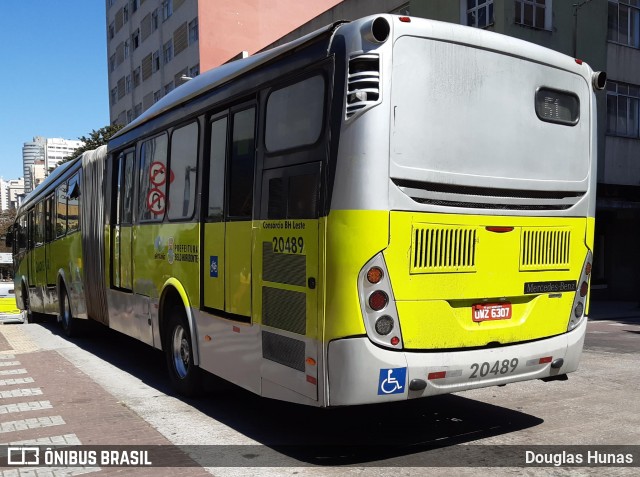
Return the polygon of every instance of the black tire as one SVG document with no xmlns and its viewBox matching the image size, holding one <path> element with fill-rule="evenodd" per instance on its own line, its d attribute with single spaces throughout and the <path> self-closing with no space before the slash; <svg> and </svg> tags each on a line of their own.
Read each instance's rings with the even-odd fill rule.
<svg viewBox="0 0 640 477">
<path fill-rule="evenodd" d="M 63 331 L 67 337 L 75 336 L 76 332 L 76 321 L 72 314 L 69 297 L 65 287 L 63 287 L 61 291 L 60 304 L 60 323 Z"/>
<path fill-rule="evenodd" d="M 190 397 L 196 396 L 200 394 L 202 387 L 202 376 L 200 368 L 194 364 L 192 340 L 184 309 L 181 305 L 173 305 L 166 311 L 168 312 L 164 344 L 164 348 L 168 371 L 172 386 L 179 394 Z"/>
</svg>

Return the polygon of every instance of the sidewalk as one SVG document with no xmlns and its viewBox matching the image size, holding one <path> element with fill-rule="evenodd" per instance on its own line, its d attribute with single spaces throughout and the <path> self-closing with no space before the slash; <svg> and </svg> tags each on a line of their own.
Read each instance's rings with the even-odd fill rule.
<svg viewBox="0 0 640 477">
<path fill-rule="evenodd" d="M 123 445 L 135 446 L 160 445 L 168 451 L 166 458 L 167 465 L 185 462 L 188 457 L 177 448 L 173 448 L 170 441 L 144 420 L 97 384 L 92 379 L 54 350 L 40 350 L 23 330 L 26 325 L 14 324 L 0 325 L 0 476 L 75 475 L 81 474 L 155 476 L 181 474 L 181 477 L 210 475 L 202 468 L 192 467 L 167 469 L 156 467 L 143 468 L 91 467 L 21 467 L 13 469 L 1 466 L 6 462 L 6 446 L 39 446 L 90 445 L 94 446 Z"/>
</svg>

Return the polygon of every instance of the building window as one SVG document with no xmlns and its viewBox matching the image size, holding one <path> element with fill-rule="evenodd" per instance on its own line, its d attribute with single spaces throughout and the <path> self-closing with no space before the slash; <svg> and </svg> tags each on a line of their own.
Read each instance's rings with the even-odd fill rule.
<svg viewBox="0 0 640 477">
<path fill-rule="evenodd" d="M 157 50 L 153 53 L 152 68 L 153 73 L 157 72 L 160 68 L 160 61 L 159 50 Z"/>
<path fill-rule="evenodd" d="M 166 21 L 173 13 L 173 0 L 164 0 L 162 4 L 163 16 L 163 21 Z"/>
<path fill-rule="evenodd" d="M 515 23 L 533 28 L 550 30 L 552 21 L 552 0 L 515 0 Z"/>
<path fill-rule="evenodd" d="M 132 12 L 136 12 L 139 7 L 139 0 L 131 0 L 131 6 Z"/>
<path fill-rule="evenodd" d="M 129 9 L 127 5 L 126 4 L 123 8 L 123 20 L 124 22 L 128 22 L 129 18 Z"/>
<path fill-rule="evenodd" d="M 134 118 L 132 110 L 128 110 L 127 113 L 127 123 L 128 123 L 132 122 Z"/>
<path fill-rule="evenodd" d="M 142 68 L 138 67 L 133 71 L 133 82 L 134 88 L 140 85 L 141 81 L 141 69 Z"/>
<path fill-rule="evenodd" d="M 125 79 L 125 94 L 129 94 L 131 91 L 131 75 L 127 75 Z"/>
<path fill-rule="evenodd" d="M 142 105 L 143 104 L 139 103 L 134 106 L 134 117 L 139 117 L 142 112 Z"/>
<path fill-rule="evenodd" d="M 140 41 L 140 30 L 136 29 L 133 33 L 131 37 L 131 44 L 134 51 L 138 48 L 140 44 L 139 39 Z"/>
<path fill-rule="evenodd" d="M 197 64 L 189 69 L 189 77 L 193 78 L 194 77 L 198 76 L 200 73 L 199 64 Z"/>
<path fill-rule="evenodd" d="M 172 60 L 173 56 L 173 44 L 172 40 L 169 40 L 168 42 L 164 44 L 163 49 L 163 57 L 164 65 L 168 63 Z"/>
<path fill-rule="evenodd" d="M 473 27 L 484 28 L 494 23 L 494 4 L 493 0 L 461 0 L 461 23 Z"/>
<path fill-rule="evenodd" d="M 621 83 L 609 80 L 607 83 L 607 134 L 618 136 L 637 138 L 640 137 L 639 130 L 639 120 L 640 86 Z"/>
<path fill-rule="evenodd" d="M 109 26 L 108 34 L 109 36 L 109 40 L 113 39 L 115 35 L 115 26 L 114 22 L 110 22 L 112 23 Z"/>
<path fill-rule="evenodd" d="M 410 5 L 411 4 L 407 3 L 390 11 L 389 13 L 396 15 L 406 16 L 410 16 Z"/>
<path fill-rule="evenodd" d="M 154 103 L 159 101 L 161 99 L 162 95 L 160 90 L 158 90 L 153 93 L 153 99 Z"/>
<path fill-rule="evenodd" d="M 151 19 L 152 31 L 154 31 L 158 29 L 159 27 L 159 18 L 158 9 L 155 9 L 152 13 Z"/>
<path fill-rule="evenodd" d="M 124 57 L 126 60 L 129 56 L 130 52 L 130 43 L 128 38 L 124 43 Z"/>
<path fill-rule="evenodd" d="M 116 56 L 115 54 L 114 54 L 110 56 L 109 61 L 109 68 L 110 72 L 113 72 L 115 70 Z"/>
<path fill-rule="evenodd" d="M 115 105 L 117 101 L 118 88 L 116 87 L 114 88 L 112 88 L 110 92 L 111 105 Z"/>
<path fill-rule="evenodd" d="M 167 83 L 164 88 L 164 93 L 165 95 L 172 91 L 174 88 L 174 84 L 172 80 L 171 82 Z"/>
<path fill-rule="evenodd" d="M 618 43 L 636 48 L 640 48 L 640 0 L 610 0 L 608 3 L 608 40 Z"/>
<path fill-rule="evenodd" d="M 189 38 L 189 45 L 190 45 L 198 41 L 198 18 L 195 18 L 195 19 L 190 22 L 189 22 L 188 26 Z"/>
</svg>

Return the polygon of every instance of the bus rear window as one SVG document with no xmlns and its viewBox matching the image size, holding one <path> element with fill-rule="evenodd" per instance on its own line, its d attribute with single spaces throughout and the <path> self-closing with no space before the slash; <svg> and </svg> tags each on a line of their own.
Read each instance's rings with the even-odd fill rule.
<svg viewBox="0 0 640 477">
<path fill-rule="evenodd" d="M 536 113 L 541 120 L 565 125 L 573 126 L 577 124 L 579 120 L 579 116 L 580 106 L 578 97 L 572 93 L 545 88 L 541 88 L 536 91 L 535 102 Z"/>
</svg>

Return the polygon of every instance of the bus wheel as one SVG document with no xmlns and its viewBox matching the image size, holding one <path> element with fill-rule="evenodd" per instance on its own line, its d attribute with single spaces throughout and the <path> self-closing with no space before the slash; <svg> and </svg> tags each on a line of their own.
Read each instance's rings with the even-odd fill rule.
<svg viewBox="0 0 640 477">
<path fill-rule="evenodd" d="M 64 332 L 66 336 L 70 337 L 74 335 L 75 331 L 75 320 L 73 317 L 70 304 L 70 300 L 66 288 L 62 287 L 61 306 L 61 311 L 60 309 L 61 317 L 61 325 Z"/>
<path fill-rule="evenodd" d="M 200 393 L 201 386 L 201 369 L 193 363 L 193 348 L 192 341 L 184 309 L 181 305 L 173 305 L 168 311 L 167 331 L 165 341 L 165 353 L 169 375 L 173 386 L 179 393 L 185 396 L 194 396 Z"/>
</svg>

